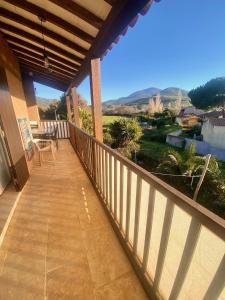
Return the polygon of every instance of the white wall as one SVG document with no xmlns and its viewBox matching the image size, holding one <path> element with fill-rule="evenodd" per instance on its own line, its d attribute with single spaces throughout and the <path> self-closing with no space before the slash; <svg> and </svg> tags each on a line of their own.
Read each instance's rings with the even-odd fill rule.
<svg viewBox="0 0 225 300">
<path fill-rule="evenodd" d="M 203 140 L 209 144 L 210 145 L 217 148 L 225 150 L 225 126 L 214 126 L 208 121 L 204 123 L 203 122 L 202 130 Z"/>
</svg>

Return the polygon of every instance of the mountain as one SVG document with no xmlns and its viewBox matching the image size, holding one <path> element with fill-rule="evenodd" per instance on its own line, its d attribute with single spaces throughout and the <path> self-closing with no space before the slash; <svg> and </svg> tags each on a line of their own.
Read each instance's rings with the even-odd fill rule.
<svg viewBox="0 0 225 300">
<path fill-rule="evenodd" d="M 58 105 L 56 104 L 60 101 L 57 99 L 49 99 L 41 97 L 36 96 L 36 98 L 38 106 L 39 107 L 44 111 L 46 111 L 52 103 L 53 106 L 54 105 Z"/>
<path fill-rule="evenodd" d="M 151 87 L 146 89 L 140 90 L 133 93 L 126 97 L 122 97 L 114 100 L 109 100 L 105 102 L 103 102 L 103 106 L 116 105 L 130 105 L 128 106 L 137 105 L 141 105 L 148 104 L 150 98 L 158 93 L 160 93 L 161 97 L 161 101 L 166 105 L 177 100 L 180 92 L 182 96 L 182 105 L 186 105 L 190 104 L 190 99 L 188 96 L 188 91 L 174 87 L 169 87 L 165 89 L 160 89 L 155 87 Z"/>
</svg>

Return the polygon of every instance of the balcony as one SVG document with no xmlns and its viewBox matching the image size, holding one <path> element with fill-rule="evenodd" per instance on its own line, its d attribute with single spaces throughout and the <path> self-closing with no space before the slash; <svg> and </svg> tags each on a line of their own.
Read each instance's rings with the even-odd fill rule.
<svg viewBox="0 0 225 300">
<path fill-rule="evenodd" d="M 0 198 L 0 217 L 3 234 L 0 238 L 0 300 L 47 299 L 61 300 L 76 299 L 132 300 L 153 299 L 201 299 L 206 300 L 225 299 L 225 221 L 192 200 L 103 144 L 100 72 L 100 61 L 112 48 L 126 32 L 129 26 L 133 26 L 140 15 L 145 15 L 149 8 L 161 0 L 118 1 L 110 0 L 99 0 L 96 6 L 90 0 L 76 1 L 33 1 L 5 0 L 1 2 L 0 65 L 0 133 L 12 179 L 17 189 L 23 191 L 18 194 L 9 190 Z M 57 122 L 60 143 L 55 162 L 46 161 L 42 166 L 33 166 L 32 143 L 29 121 L 35 121 L 44 127 L 55 122 L 40 121 L 33 82 L 35 81 L 58 89 L 66 93 L 67 118 L 70 122 L 65 121 Z M 94 137 L 88 135 L 79 128 L 79 96 L 75 88 L 89 75 Z M 39 38 L 43 32 L 43 21 L 45 37 Z"/>
<path fill-rule="evenodd" d="M 68 131 L 61 132 L 61 137 L 70 135 L 70 142 L 67 138 L 60 140 L 56 161 L 47 161 L 41 166 L 37 165 L 33 169 L 29 180 L 23 190 L 11 220 L 0 251 L 0 299 L 149 299 L 224 299 L 224 253 L 225 249 L 224 236 L 224 221 L 125 158 L 70 123 Z"/>
<path fill-rule="evenodd" d="M 1 249 L 0 264 L 0 299 L 142 299 L 148 299 L 112 229 L 94 190 L 91 183 L 82 167 L 80 162 L 68 140 L 61 140 L 59 146 L 59 150 L 57 154 L 57 159 L 54 163 L 48 162 L 34 168 L 30 178 L 23 191 L 11 221 Z"/>
</svg>

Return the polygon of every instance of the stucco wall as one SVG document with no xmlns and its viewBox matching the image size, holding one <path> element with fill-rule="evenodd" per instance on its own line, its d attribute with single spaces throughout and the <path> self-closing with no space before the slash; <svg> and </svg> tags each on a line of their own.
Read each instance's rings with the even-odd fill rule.
<svg viewBox="0 0 225 300">
<path fill-rule="evenodd" d="M 167 143 L 176 147 L 182 148 L 182 146 L 183 148 L 184 138 L 178 136 L 182 133 L 182 130 L 178 130 L 176 131 L 175 131 L 167 135 L 166 142 Z"/>
<path fill-rule="evenodd" d="M 196 153 L 202 155 L 212 154 L 212 155 L 217 157 L 220 160 L 225 161 L 225 150 L 217 148 L 212 146 L 208 143 L 204 141 L 199 141 L 192 139 L 187 139 L 186 137 L 185 141 L 186 143 L 185 147 L 187 148 L 191 143 L 194 144 L 195 144 L 196 149 Z"/>
<path fill-rule="evenodd" d="M 203 140 L 213 147 L 225 150 L 225 126 L 214 126 L 208 121 L 203 124 L 202 129 Z"/>
<path fill-rule="evenodd" d="M 26 103 L 22 83 L 20 70 L 19 65 L 15 57 L 12 52 L 8 46 L 7 42 L 0 36 L 0 66 L 1 70 L 0 111 L 1 116 L 3 123 L 4 128 L 8 142 L 13 163 L 15 165 L 19 164 L 23 168 L 27 167 L 30 171 L 33 162 L 23 159 L 25 158 L 25 154 L 18 124 L 17 119 L 20 118 L 26 118 L 29 120 L 28 116 Z M 23 164 L 21 162 L 24 160 Z"/>
</svg>

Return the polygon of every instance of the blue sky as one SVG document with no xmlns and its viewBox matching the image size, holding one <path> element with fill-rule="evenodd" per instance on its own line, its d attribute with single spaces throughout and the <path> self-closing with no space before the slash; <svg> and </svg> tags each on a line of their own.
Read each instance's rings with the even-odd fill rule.
<svg viewBox="0 0 225 300">
<path fill-rule="evenodd" d="M 121 38 L 118 44 L 114 46 L 111 52 L 109 52 L 102 62 L 101 67 L 102 89 L 102 100 L 105 101 L 127 95 L 135 91 L 153 86 L 163 88 L 174 86 L 189 90 L 215 77 L 225 76 L 225 0 L 161 0 L 161 3 L 154 3 L 146 16 L 140 17 L 134 28 L 129 28 L 126 36 Z M 43 86 L 35 83 L 37 96 L 49 98 L 59 98 L 61 92 Z M 79 86 L 78 90 L 90 103 L 89 84 L 88 78 Z"/>
</svg>

